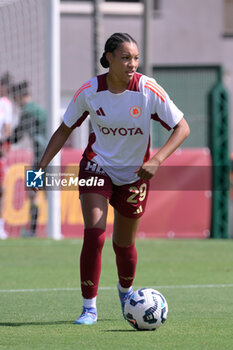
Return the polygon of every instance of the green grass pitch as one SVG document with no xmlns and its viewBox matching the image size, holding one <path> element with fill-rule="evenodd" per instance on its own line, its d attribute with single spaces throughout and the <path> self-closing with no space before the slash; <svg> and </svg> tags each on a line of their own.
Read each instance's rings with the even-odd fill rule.
<svg viewBox="0 0 233 350">
<path fill-rule="evenodd" d="M 21 350 L 71 350 L 75 349 L 104 350 L 158 349 L 167 350 L 232 350 L 233 346 L 233 240 L 137 240 L 138 264 L 134 288 L 153 287 L 161 291 L 166 297 L 169 308 L 168 318 L 164 325 L 156 331 L 146 332 L 136 332 L 123 318 L 116 288 L 117 278 L 114 256 L 110 240 L 107 240 L 103 251 L 102 270 L 98 300 L 98 323 L 91 326 L 74 326 L 73 321 L 79 316 L 82 306 L 79 278 L 79 257 L 82 240 L 71 240 L 57 241 L 37 239 L 11 239 L 6 241 L 0 241 L 0 349 Z"/>
</svg>

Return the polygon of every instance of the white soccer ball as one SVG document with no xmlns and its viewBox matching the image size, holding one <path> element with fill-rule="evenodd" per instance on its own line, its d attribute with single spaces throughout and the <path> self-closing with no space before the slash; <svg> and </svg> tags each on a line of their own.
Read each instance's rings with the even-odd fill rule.
<svg viewBox="0 0 233 350">
<path fill-rule="evenodd" d="M 138 330 L 155 330 L 158 328 L 166 321 L 168 312 L 168 306 L 167 302 L 165 298 L 159 291 L 149 288 L 143 288 L 138 290 L 137 290 L 127 299 L 125 303 L 124 312 L 126 319 L 132 327 Z"/>
</svg>

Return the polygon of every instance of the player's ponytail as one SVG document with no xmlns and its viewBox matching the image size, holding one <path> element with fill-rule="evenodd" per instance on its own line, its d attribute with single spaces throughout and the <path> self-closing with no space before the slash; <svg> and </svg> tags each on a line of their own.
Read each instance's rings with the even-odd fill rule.
<svg viewBox="0 0 233 350">
<path fill-rule="evenodd" d="M 109 67 L 109 63 L 106 57 L 106 52 L 104 52 L 100 60 L 101 65 L 105 68 L 108 68 Z"/>
<path fill-rule="evenodd" d="M 108 38 L 105 44 L 104 52 L 100 60 L 101 65 L 105 68 L 107 68 L 109 67 L 109 63 L 106 57 L 106 53 L 109 52 L 114 52 L 118 47 L 120 45 L 125 42 L 132 42 L 136 44 L 137 46 L 137 43 L 129 34 L 125 33 L 115 33 Z"/>
</svg>

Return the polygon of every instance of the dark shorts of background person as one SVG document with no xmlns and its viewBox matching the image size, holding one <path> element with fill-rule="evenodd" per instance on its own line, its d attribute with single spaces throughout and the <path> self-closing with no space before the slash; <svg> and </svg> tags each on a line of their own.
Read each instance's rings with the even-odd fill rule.
<svg viewBox="0 0 233 350">
<path fill-rule="evenodd" d="M 81 179 L 89 180 L 93 177 L 93 186 L 87 185 L 79 186 L 79 194 L 81 195 L 87 193 L 97 193 L 103 196 L 108 199 L 110 204 L 122 215 L 131 218 L 138 218 L 142 216 L 145 210 L 149 189 L 149 181 L 140 179 L 136 182 L 119 186 L 113 184 L 111 179 L 103 170 L 103 169 L 94 162 L 87 159 L 84 155 L 80 163 L 79 172 L 79 183 Z M 101 181 L 99 180 L 103 180 L 102 182 L 103 186 L 99 185 Z"/>
</svg>

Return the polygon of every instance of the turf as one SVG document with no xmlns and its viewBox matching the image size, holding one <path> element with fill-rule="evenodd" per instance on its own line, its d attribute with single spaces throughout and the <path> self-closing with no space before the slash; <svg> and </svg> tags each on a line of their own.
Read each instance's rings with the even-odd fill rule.
<svg viewBox="0 0 233 350">
<path fill-rule="evenodd" d="M 25 350 L 71 350 L 75 349 L 106 350 L 123 349 L 204 350 L 232 350 L 233 338 L 233 261 L 232 257 L 233 240 L 137 240 L 138 258 L 138 265 L 134 288 L 145 287 L 153 287 L 159 289 L 166 297 L 169 307 L 168 319 L 161 328 L 153 332 L 137 332 L 123 319 L 116 289 L 117 277 L 114 257 L 110 241 L 106 241 L 103 253 L 102 271 L 98 301 L 98 321 L 96 325 L 88 326 L 73 325 L 73 321 L 79 316 L 82 307 L 79 278 L 79 256 L 81 248 L 81 240 L 66 240 L 58 242 L 50 240 L 30 239 L 0 241 L 0 349 Z"/>
</svg>

